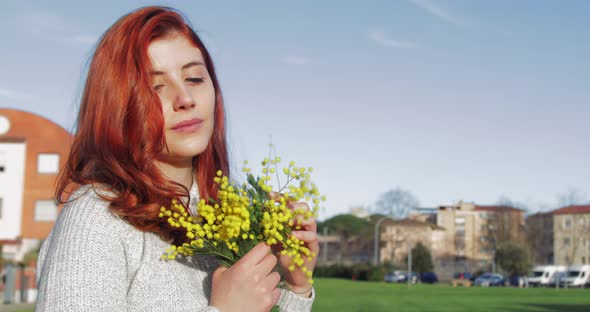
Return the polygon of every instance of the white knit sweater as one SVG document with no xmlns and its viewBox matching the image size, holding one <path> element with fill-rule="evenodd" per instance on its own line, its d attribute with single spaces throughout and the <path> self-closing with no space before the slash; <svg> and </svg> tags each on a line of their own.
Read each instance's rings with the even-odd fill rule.
<svg viewBox="0 0 590 312">
<path fill-rule="evenodd" d="M 75 200 L 65 205 L 58 218 L 48 238 L 42 246 L 39 257 L 37 273 L 38 293 L 35 311 L 201 311 L 214 312 L 219 310 L 209 304 L 212 272 L 218 267 L 218 263 L 213 257 L 197 255 L 174 261 L 164 261 L 159 258 L 169 245 L 155 234 L 139 231 L 125 221 L 111 213 L 108 208 L 108 203 L 99 197 L 90 186 L 84 186 L 72 195 Z M 307 299 L 283 289 L 279 305 L 281 311 L 310 311 L 315 295 Z M 194 182 L 191 191 L 191 202 L 199 200 Z M 248 311 L 248 307 L 244 307 L 243 311 Z"/>
</svg>

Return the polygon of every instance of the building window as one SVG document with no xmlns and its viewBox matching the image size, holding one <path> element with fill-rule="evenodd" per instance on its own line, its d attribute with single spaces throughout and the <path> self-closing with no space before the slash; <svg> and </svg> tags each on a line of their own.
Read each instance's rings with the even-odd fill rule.
<svg viewBox="0 0 590 312">
<path fill-rule="evenodd" d="M 55 221 L 57 217 L 57 206 L 54 200 L 38 200 L 35 204 L 34 221 Z"/>
<path fill-rule="evenodd" d="M 586 258 L 584 257 L 582 257 L 582 264 L 586 264 Z"/>
<path fill-rule="evenodd" d="M 569 246 L 570 242 L 570 238 L 569 237 L 565 237 L 563 240 L 564 247 L 565 246 Z"/>
<path fill-rule="evenodd" d="M 0 151 L 0 174 L 2 174 L 6 172 L 6 165 L 7 153 L 3 151 Z"/>
<path fill-rule="evenodd" d="M 59 170 L 59 154 L 47 154 L 43 153 L 38 155 L 38 173 L 41 174 L 57 174 Z"/>
<path fill-rule="evenodd" d="M 480 253 L 490 254 L 491 252 L 489 251 L 491 250 L 485 247 L 480 247 L 479 252 L 480 250 Z"/>
<path fill-rule="evenodd" d="M 0 152 L 0 174 L 5 172 L 5 167 L 6 157 L 5 152 Z"/>
<path fill-rule="evenodd" d="M 570 218 L 568 218 L 564 220 L 564 226 L 565 228 L 569 228 L 571 226 L 571 222 Z"/>
</svg>

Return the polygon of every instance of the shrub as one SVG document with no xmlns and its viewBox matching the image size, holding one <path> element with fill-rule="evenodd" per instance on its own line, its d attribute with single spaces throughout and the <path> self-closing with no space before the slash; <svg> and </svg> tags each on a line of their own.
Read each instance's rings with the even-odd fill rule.
<svg viewBox="0 0 590 312">
<path fill-rule="evenodd" d="M 388 271 L 386 267 L 382 266 L 378 266 L 376 267 L 372 267 L 367 276 L 369 281 L 384 281 L 384 278 Z"/>
</svg>

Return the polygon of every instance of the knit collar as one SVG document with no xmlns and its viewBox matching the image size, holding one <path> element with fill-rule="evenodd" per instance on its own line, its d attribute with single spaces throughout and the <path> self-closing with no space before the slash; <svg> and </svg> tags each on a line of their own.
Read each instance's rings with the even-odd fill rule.
<svg viewBox="0 0 590 312">
<path fill-rule="evenodd" d="M 196 178 L 193 174 L 193 182 L 190 190 L 189 191 L 189 205 L 192 212 L 196 214 L 197 210 L 197 205 L 199 200 L 199 196 L 198 185 L 196 179 Z"/>
</svg>

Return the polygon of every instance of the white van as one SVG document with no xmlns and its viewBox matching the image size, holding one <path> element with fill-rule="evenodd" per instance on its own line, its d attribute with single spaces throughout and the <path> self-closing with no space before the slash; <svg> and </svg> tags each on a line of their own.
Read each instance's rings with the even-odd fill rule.
<svg viewBox="0 0 590 312">
<path fill-rule="evenodd" d="M 588 284 L 590 284 L 590 265 L 575 265 L 569 267 L 566 276 L 562 279 L 560 283 L 564 286 L 571 287 L 584 287 Z"/>
<path fill-rule="evenodd" d="M 548 286 L 555 285 L 557 278 L 562 279 L 566 274 L 567 269 L 566 266 L 550 265 L 542 265 L 538 266 L 535 266 L 529 275 L 528 280 L 528 284 L 531 286 Z"/>
</svg>

